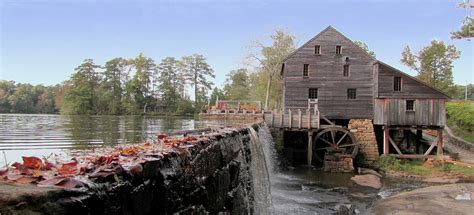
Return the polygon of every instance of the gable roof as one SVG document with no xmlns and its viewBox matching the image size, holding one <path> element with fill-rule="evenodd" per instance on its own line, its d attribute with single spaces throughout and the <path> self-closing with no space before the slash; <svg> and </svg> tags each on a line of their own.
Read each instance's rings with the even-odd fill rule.
<svg viewBox="0 0 474 215">
<path fill-rule="evenodd" d="M 409 78 L 414 81 L 431 89 L 443 95 L 447 98 L 451 98 L 451 97 L 442 91 L 412 76 L 406 73 L 401 71 L 401 70 L 395 68 L 379 60 L 378 59 L 376 63 L 373 64 L 380 64 L 385 66 L 389 68 L 396 73 L 400 74 Z"/>
<path fill-rule="evenodd" d="M 332 30 L 339 34 L 344 38 L 348 40 L 352 44 L 360 49 L 364 54 L 370 58 L 375 61 L 377 61 L 378 60 L 371 55 L 369 54 L 365 50 L 361 48 L 350 39 L 336 29 L 330 25 L 329 26 L 325 28 L 325 29 L 309 40 L 301 46 L 288 55 L 283 61 L 284 62 L 295 54 L 306 46 L 310 43 L 315 40 L 328 30 Z"/>
</svg>

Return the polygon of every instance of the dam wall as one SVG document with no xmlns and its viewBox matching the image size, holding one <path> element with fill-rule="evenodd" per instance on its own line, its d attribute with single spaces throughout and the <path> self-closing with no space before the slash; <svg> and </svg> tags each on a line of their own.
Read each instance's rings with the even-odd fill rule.
<svg viewBox="0 0 474 215">
<path fill-rule="evenodd" d="M 221 129 L 199 135 L 207 137 L 203 140 L 198 138 L 197 143 L 168 154 L 157 160 L 146 161 L 141 164 L 142 170 L 132 174 L 118 166 L 110 176 L 99 179 L 94 179 L 87 175 L 82 176 L 90 179 L 91 183 L 81 188 L 67 189 L 56 187 L 40 187 L 34 184 L 22 184 L 0 183 L 0 214 L 154 214 L 196 214 L 209 213 L 252 214 L 267 213 L 271 204 L 268 174 L 265 164 L 265 160 L 258 135 L 267 136 L 268 128 L 264 123 L 259 122 L 251 125 L 234 128 Z"/>
</svg>

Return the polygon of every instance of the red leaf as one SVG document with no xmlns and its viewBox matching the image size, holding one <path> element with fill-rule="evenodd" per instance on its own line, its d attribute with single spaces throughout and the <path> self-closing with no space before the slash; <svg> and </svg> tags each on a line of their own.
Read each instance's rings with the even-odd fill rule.
<svg viewBox="0 0 474 215">
<path fill-rule="evenodd" d="M 69 189 L 85 186 L 83 185 L 85 184 L 80 181 L 72 178 L 62 177 L 55 177 L 53 178 L 39 182 L 38 185 L 40 187 L 52 187 L 57 186 Z"/>
<path fill-rule="evenodd" d="M 163 139 L 167 137 L 167 135 L 165 134 L 158 134 L 158 139 Z"/>
<path fill-rule="evenodd" d="M 29 174 L 31 173 L 29 169 L 27 169 L 24 165 L 17 162 L 13 163 L 12 166 L 16 168 L 18 170 L 23 174 Z"/>
<path fill-rule="evenodd" d="M 4 176 L 8 171 L 8 168 L 1 168 L 0 171 L 0 177 Z"/>
<path fill-rule="evenodd" d="M 58 170 L 59 174 L 65 176 L 70 176 L 77 175 L 79 172 L 79 170 L 77 166 L 78 162 L 74 160 L 73 162 L 67 163 L 62 164 L 62 165 Z"/>
<path fill-rule="evenodd" d="M 44 159 L 44 165 L 43 169 L 46 170 L 51 170 L 54 166 L 55 168 L 55 165 L 47 160 L 46 158 L 42 158 Z"/>
<path fill-rule="evenodd" d="M 23 160 L 23 164 L 26 168 L 31 169 L 39 169 L 43 167 L 43 164 L 41 159 L 37 157 L 32 156 L 30 157 L 23 156 L 22 158 Z"/>
</svg>

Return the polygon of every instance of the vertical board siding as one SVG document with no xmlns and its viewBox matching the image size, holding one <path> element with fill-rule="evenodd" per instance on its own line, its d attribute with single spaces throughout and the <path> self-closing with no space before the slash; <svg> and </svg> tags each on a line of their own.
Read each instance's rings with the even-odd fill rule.
<svg viewBox="0 0 474 215">
<path fill-rule="evenodd" d="M 284 107 L 290 109 L 307 108 L 308 104 L 308 88 L 318 88 L 318 102 L 320 114 L 332 119 L 373 118 L 374 96 L 374 82 L 373 65 L 376 61 L 369 56 L 362 50 L 348 39 L 334 29 L 329 27 L 312 40 L 299 49 L 286 60 L 283 75 L 284 84 L 283 97 Z M 347 99 L 347 88 L 357 88 L 357 99 L 353 100 Z M 349 77 L 343 77 L 343 68 L 345 64 L 350 64 Z M 303 64 L 309 64 L 309 77 L 303 77 Z M 336 45 L 342 45 L 342 55 L 336 55 L 335 51 Z M 314 54 L 314 48 L 317 44 L 320 46 L 321 54 Z M 346 63 L 346 57 L 350 60 Z"/>
<path fill-rule="evenodd" d="M 374 116 L 374 124 L 385 125 L 412 126 L 444 126 L 446 121 L 445 116 L 445 99 L 415 99 L 415 111 L 406 111 L 406 99 L 392 98 L 388 99 L 375 99 Z"/>
<path fill-rule="evenodd" d="M 378 97 L 381 98 L 445 98 L 447 96 L 430 87 L 415 80 L 411 77 L 399 72 L 398 71 L 383 64 L 378 64 L 379 69 L 378 72 Z M 402 92 L 394 92 L 394 77 L 397 76 L 402 78 Z"/>
</svg>

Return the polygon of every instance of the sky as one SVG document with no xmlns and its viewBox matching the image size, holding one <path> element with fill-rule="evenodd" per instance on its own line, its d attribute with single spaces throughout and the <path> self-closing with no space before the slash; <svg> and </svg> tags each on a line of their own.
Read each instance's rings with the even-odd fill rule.
<svg viewBox="0 0 474 215">
<path fill-rule="evenodd" d="M 458 1 L 441 0 L 421 1 L 400 0 L 316 1 L 286 0 L 271 1 L 229 0 L 171 0 L 165 1 L 135 0 L 0 0 L 0 79 L 24 83 L 53 85 L 68 79 L 80 63 L 87 58 L 91 58 L 101 65 L 115 57 L 133 58 L 141 52 L 152 58 L 158 63 L 164 58 L 169 56 L 178 58 L 196 53 L 204 55 L 216 74 L 215 84 L 222 86 L 229 71 L 243 67 L 243 59 L 248 53 L 248 47 L 254 41 L 262 41 L 269 45 L 269 37 L 277 28 L 284 28 L 297 37 L 297 45 L 302 45 L 329 25 L 334 27 L 351 39 L 365 42 L 376 54 L 378 59 L 412 75 L 417 73 L 400 63 L 401 53 L 407 44 L 416 52 L 430 43 L 432 39 L 442 40 L 449 44 L 453 44 L 462 52 L 460 58 L 454 64 L 454 83 L 463 84 L 474 82 L 474 41 L 450 40 L 450 32 L 458 30 L 464 17 L 474 10 L 456 8 Z"/>
</svg>

